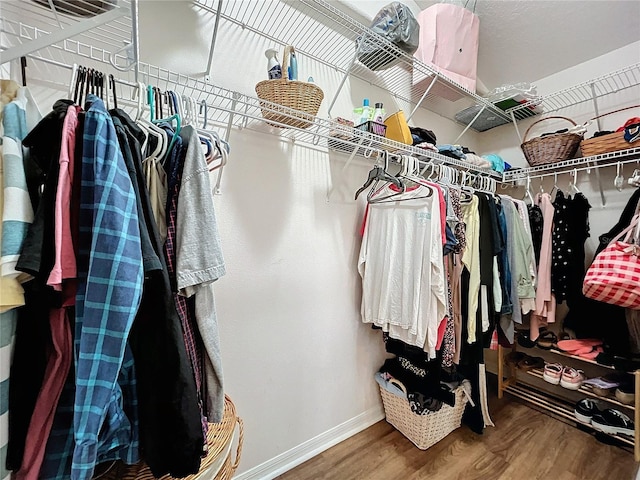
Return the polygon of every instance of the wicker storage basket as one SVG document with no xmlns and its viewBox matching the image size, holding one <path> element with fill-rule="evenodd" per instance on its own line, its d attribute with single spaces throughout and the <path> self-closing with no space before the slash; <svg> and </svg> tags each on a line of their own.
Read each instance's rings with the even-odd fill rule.
<svg viewBox="0 0 640 480">
<path fill-rule="evenodd" d="M 591 156 L 633 148 L 635 146 L 624 139 L 624 131 L 622 131 L 583 140 L 580 145 L 583 158 L 584 157 Z M 640 105 L 634 105 L 603 114 L 593 118 L 593 120 L 626 110 L 640 107 Z"/>
<path fill-rule="evenodd" d="M 531 166 L 535 166 L 554 163 L 566 160 L 573 158 L 580 145 L 583 135 L 572 133 L 559 133 L 531 139 L 527 141 L 527 136 L 534 125 L 550 119 L 561 119 L 566 120 L 575 126 L 575 122 L 568 118 L 560 116 L 552 116 L 538 120 L 534 123 L 525 131 L 524 141 L 521 146 L 526 159 Z"/>
<path fill-rule="evenodd" d="M 460 426 L 467 399 L 462 388 L 458 388 L 455 393 L 455 407 L 444 404 L 440 410 L 426 415 L 420 415 L 413 413 L 407 400 L 397 396 L 380 387 L 383 404 L 387 421 L 411 441 L 420 449 L 425 450 L 441 440 Z"/>
<path fill-rule="evenodd" d="M 237 416 L 234 404 L 229 397 L 225 395 L 224 413 L 222 422 L 214 424 L 209 424 L 207 439 L 209 450 L 207 456 L 202 459 L 200 472 L 186 477 L 185 480 L 231 480 L 240 462 L 243 443 L 243 420 Z M 156 480 L 148 466 L 142 462 L 135 465 L 126 465 L 120 462 L 115 462 L 105 473 L 94 476 L 94 480 Z M 219 458 L 222 453 L 227 453 L 226 457 L 215 477 L 210 477 L 209 469 Z M 236 423 L 239 427 L 239 434 L 235 460 L 232 461 L 232 452 L 229 445 L 233 440 Z M 174 480 L 173 476 L 165 475 L 159 480 Z"/>
<path fill-rule="evenodd" d="M 288 61 L 289 53 L 294 47 L 285 47 L 282 67 L 283 79 L 265 80 L 258 83 L 255 88 L 258 98 L 259 96 L 262 115 L 271 125 L 282 128 L 286 126 L 305 129 L 312 125 L 324 96 L 323 90 L 313 83 L 288 80 Z M 286 107 L 280 109 L 278 106 Z"/>
<path fill-rule="evenodd" d="M 580 145 L 582 156 L 586 157 L 628 149 L 634 147 L 624 139 L 624 131 L 620 132 L 616 132 L 589 139 L 583 140 Z"/>
</svg>

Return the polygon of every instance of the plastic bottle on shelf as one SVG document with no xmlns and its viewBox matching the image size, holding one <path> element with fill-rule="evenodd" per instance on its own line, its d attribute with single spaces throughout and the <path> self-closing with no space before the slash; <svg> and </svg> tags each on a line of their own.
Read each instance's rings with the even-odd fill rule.
<svg viewBox="0 0 640 480">
<path fill-rule="evenodd" d="M 292 50 L 291 54 L 290 54 L 288 70 L 288 79 L 292 81 L 297 81 L 298 79 L 298 70 L 297 59 L 295 53 L 296 52 Z"/>
<path fill-rule="evenodd" d="M 360 119 L 359 124 L 362 124 L 370 120 L 371 112 L 370 106 L 368 97 L 363 100 L 363 104 L 362 111 Z"/>
<path fill-rule="evenodd" d="M 282 79 L 282 71 L 281 66 L 277 58 L 277 51 L 274 49 L 266 49 L 265 54 L 268 60 L 268 79 Z"/>
<path fill-rule="evenodd" d="M 384 112 L 383 103 L 376 103 L 375 105 L 375 109 L 373 119 L 374 122 L 379 123 L 384 123 Z"/>
</svg>

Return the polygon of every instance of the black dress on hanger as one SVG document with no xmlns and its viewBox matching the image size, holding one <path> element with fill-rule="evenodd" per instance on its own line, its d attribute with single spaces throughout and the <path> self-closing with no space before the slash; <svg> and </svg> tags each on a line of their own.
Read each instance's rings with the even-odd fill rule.
<svg viewBox="0 0 640 480">
<path fill-rule="evenodd" d="M 562 191 L 558 191 L 553 204 L 555 210 L 554 217 L 554 227 L 552 241 L 552 257 L 551 280 L 552 288 L 558 304 L 566 300 L 573 299 L 580 295 L 585 272 L 584 264 L 585 258 L 584 244 L 589 235 L 588 213 L 591 207 L 585 196 L 581 193 L 577 193 L 574 197 L 566 196 Z"/>
</svg>

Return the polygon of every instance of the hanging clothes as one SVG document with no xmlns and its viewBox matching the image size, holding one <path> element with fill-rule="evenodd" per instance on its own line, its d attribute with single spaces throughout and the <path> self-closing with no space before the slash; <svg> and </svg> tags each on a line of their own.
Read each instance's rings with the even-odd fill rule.
<svg viewBox="0 0 640 480">
<path fill-rule="evenodd" d="M 614 305 L 596 301 L 585 297 L 581 293 L 576 299 L 568 299 L 569 311 L 564 321 L 564 325 L 574 331 L 579 338 L 598 338 L 604 341 L 605 351 L 619 355 L 625 355 L 629 353 L 630 347 L 630 335 L 624 308 Z M 606 248 L 610 241 L 626 228 L 640 208 L 640 189 L 636 189 L 630 197 L 617 222 L 610 230 L 599 237 L 599 245 L 596 251 L 596 255 Z M 608 320 L 602 323 L 603 318 Z"/>
<path fill-rule="evenodd" d="M 466 326 L 467 342 L 472 343 L 476 342 L 476 314 L 478 309 L 481 279 L 480 274 L 480 248 L 479 241 L 480 229 L 479 200 L 477 196 L 473 196 L 469 204 L 462 204 L 463 220 L 466 226 L 465 234 L 466 242 L 466 246 L 461 259 L 469 275 L 469 279 L 468 288 L 462 290 L 467 292 L 467 317 Z"/>
<path fill-rule="evenodd" d="M 375 324 L 388 332 L 391 337 L 422 348 L 427 352 L 430 358 L 435 358 L 439 326 L 447 311 L 443 257 L 443 243 L 440 213 L 439 196 L 429 192 L 429 187 L 417 187 L 401 193 L 393 190 L 389 185 L 379 191 L 381 197 L 397 193 L 392 203 L 370 203 L 366 221 L 358 265 L 363 284 L 363 297 L 361 311 L 363 322 Z"/>
<path fill-rule="evenodd" d="M 536 195 L 536 200 L 543 214 L 543 231 L 540 257 L 538 273 L 538 281 L 536 295 L 536 310 L 531 315 L 530 323 L 531 327 L 531 339 L 535 340 L 538 338 L 541 325 L 546 325 L 555 321 L 555 307 L 556 301 L 551 289 L 552 244 L 554 209 L 549 194 L 544 193 Z"/>
<path fill-rule="evenodd" d="M 537 264 L 536 255 L 531 226 L 528 206 L 524 201 L 516 199 L 511 199 L 516 208 L 516 210 L 520 217 L 522 223 L 517 225 L 524 225 L 524 231 L 520 230 L 516 231 L 516 234 L 520 235 L 520 248 L 528 252 L 528 261 L 525 260 L 529 266 L 529 276 L 524 271 L 520 270 L 522 276 L 519 281 L 522 281 L 523 290 L 519 294 L 522 314 L 527 314 L 535 309 L 535 288 L 537 284 Z"/>
<path fill-rule="evenodd" d="M 73 342 L 72 325 L 74 320 L 76 261 L 70 216 L 75 164 L 75 152 L 79 107 L 68 105 L 62 126 L 59 162 L 59 173 L 55 204 L 55 259 L 46 284 L 63 293 L 60 308 L 50 308 L 49 325 L 53 349 L 48 359 L 41 386 L 29 424 L 20 468 L 15 475 L 16 480 L 37 479 L 44 460 L 46 444 L 53 425 L 54 416 L 73 358 Z M 46 125 L 41 128 L 36 127 L 33 132 L 42 133 Z M 65 103 L 58 106 L 64 108 Z M 33 345 L 29 344 L 30 352 Z"/>
<path fill-rule="evenodd" d="M 585 272 L 584 264 L 585 260 L 585 242 L 589 235 L 589 224 L 588 217 L 591 206 L 586 198 L 582 193 L 578 193 L 571 197 L 566 197 L 562 191 L 558 191 L 553 203 L 555 211 L 554 216 L 554 224 L 551 277 L 552 289 L 558 303 L 571 299 L 577 298 L 581 293 Z"/>
<path fill-rule="evenodd" d="M 105 445 L 113 459 L 121 459 L 128 463 L 135 463 L 138 459 L 138 444 L 131 440 L 137 436 L 137 425 L 130 422 L 121 410 L 122 387 L 117 380 L 124 361 L 132 364 L 132 355 L 127 345 L 127 339 L 142 297 L 143 262 L 135 193 L 119 145 L 113 122 L 101 99 L 89 94 L 87 101 L 83 137 L 82 178 L 80 201 L 78 260 L 78 291 L 76 300 L 75 347 L 78 358 L 76 365 L 76 389 L 74 405 L 74 449 L 71 473 L 72 480 L 91 479 L 102 446 L 97 441 L 99 432 L 105 438 L 113 438 L 112 443 Z M 132 370 L 127 376 L 136 385 Z M 108 412 L 105 420 L 99 410 Z"/>
<path fill-rule="evenodd" d="M 135 361 L 140 420 L 140 444 L 145 453 L 145 461 L 157 477 L 170 473 L 176 476 L 185 476 L 198 470 L 202 451 L 203 434 L 194 376 L 187 355 L 183 339 L 182 329 L 171 291 L 171 287 L 162 244 L 146 187 L 142 158 L 141 143 L 144 139 L 144 134 L 132 119 L 121 109 L 110 110 L 117 131 L 132 183 L 139 196 L 138 213 L 145 223 L 140 223 L 140 232 L 147 231 L 152 248 L 145 254 L 145 277 L 141 304 L 132 327 L 129 340 Z M 155 268 L 157 259 L 160 268 Z"/>
<path fill-rule="evenodd" d="M 528 211 L 530 226 L 536 261 L 536 266 L 538 266 L 540 262 L 540 257 L 542 246 L 542 242 L 544 227 L 544 220 L 542 210 L 538 204 L 528 205 Z"/>
<path fill-rule="evenodd" d="M 187 298 L 195 296 L 194 307 L 194 316 L 204 349 L 202 362 L 204 385 L 204 412 L 209 422 L 216 423 L 222 420 L 224 404 L 223 380 L 217 321 L 213 291 L 213 282 L 224 276 L 226 272 L 211 192 L 208 167 L 202 152 L 197 131 L 190 125 L 181 130 L 182 137 L 188 140 L 177 206 L 177 220 L 176 257 L 177 273 L 176 278 L 178 294 Z M 191 212 L 198 212 L 197 216 Z"/>
</svg>

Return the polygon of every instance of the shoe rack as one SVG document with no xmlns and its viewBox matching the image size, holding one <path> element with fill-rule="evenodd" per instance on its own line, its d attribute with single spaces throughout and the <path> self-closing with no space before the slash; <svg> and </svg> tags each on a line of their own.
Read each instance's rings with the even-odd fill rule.
<svg viewBox="0 0 640 480">
<path fill-rule="evenodd" d="M 588 385 L 582 385 L 579 390 L 574 391 L 565 389 L 559 385 L 552 385 L 543 381 L 543 368 L 534 368 L 530 370 L 521 370 L 512 365 L 505 365 L 505 355 L 511 351 L 516 351 L 516 344 L 511 350 L 498 345 L 498 397 L 503 398 L 505 392 L 526 402 L 560 420 L 581 428 L 595 430 L 592 426 L 578 422 L 573 414 L 575 402 L 571 397 L 579 396 L 596 398 L 629 415 L 634 421 L 635 433 L 634 438 L 622 435 L 611 435 L 600 432 L 600 434 L 612 437 L 622 446 L 633 448 L 635 462 L 640 462 L 640 369 L 633 372 L 635 383 L 635 402 L 632 406 L 619 401 L 614 397 L 604 397 L 596 395 Z M 593 372 L 605 370 L 612 370 L 613 368 L 596 362 L 556 350 L 526 349 L 520 347 L 519 351 L 525 351 L 530 355 L 543 357 L 547 361 L 553 361 L 579 368 L 580 361 L 586 369 Z M 545 389 L 539 388 L 544 384 Z"/>
</svg>

